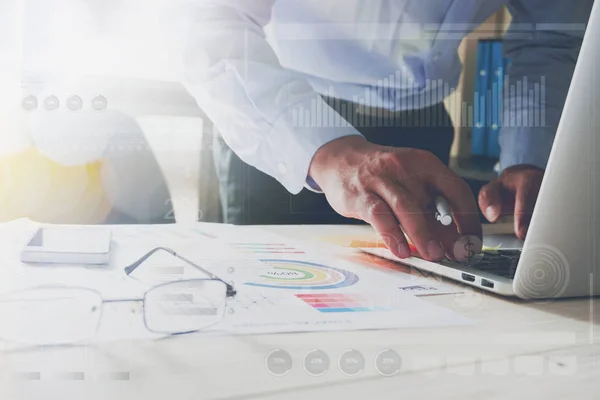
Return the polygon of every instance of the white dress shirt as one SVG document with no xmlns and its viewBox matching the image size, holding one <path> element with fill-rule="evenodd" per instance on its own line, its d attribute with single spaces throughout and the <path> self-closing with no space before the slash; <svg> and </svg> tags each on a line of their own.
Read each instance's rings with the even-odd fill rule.
<svg viewBox="0 0 600 400">
<path fill-rule="evenodd" d="M 560 0 L 191 0 L 189 14 L 193 21 L 185 57 L 186 85 L 202 108 L 217 126 L 226 142 L 242 160 L 277 179 L 292 193 L 298 193 L 304 186 L 312 157 L 321 146 L 340 137 L 360 134 L 351 125 L 342 123 L 320 96 L 328 96 L 395 111 L 422 108 L 438 103 L 457 85 L 462 67 L 457 50 L 462 38 L 504 5 L 508 6 L 514 21 L 506 39 L 505 52 L 511 64 L 508 78 L 517 81 L 528 79 L 519 98 L 504 97 L 508 118 L 529 122 L 529 114 L 542 107 L 546 117 L 544 126 L 533 126 L 527 123 L 507 124 L 501 128 L 502 168 L 518 164 L 530 164 L 545 168 L 593 0 L 564 1 Z M 544 102 L 533 104 L 533 96 L 525 96 L 536 83 L 544 85 Z"/>
</svg>

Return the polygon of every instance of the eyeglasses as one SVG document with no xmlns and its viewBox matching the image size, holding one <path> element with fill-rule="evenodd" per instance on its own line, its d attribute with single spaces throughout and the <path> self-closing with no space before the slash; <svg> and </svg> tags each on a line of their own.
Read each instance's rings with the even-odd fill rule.
<svg viewBox="0 0 600 400">
<path fill-rule="evenodd" d="M 111 300 L 103 299 L 100 293 L 94 290 L 84 288 L 55 286 L 37 287 L 16 292 L 0 297 L 0 338 L 7 341 L 35 345 L 58 345 L 73 344 L 93 337 L 99 328 L 102 317 L 103 305 L 107 303 L 142 303 L 145 327 L 152 333 L 168 335 L 176 335 L 196 332 L 214 325 L 220 321 L 224 316 L 228 299 L 233 298 L 236 294 L 234 287 L 222 279 L 168 248 L 158 246 L 124 269 L 127 275 L 131 274 L 156 252 L 165 251 L 207 275 L 208 279 L 196 279 L 182 280 L 160 284 L 147 291 L 142 298 Z"/>
</svg>

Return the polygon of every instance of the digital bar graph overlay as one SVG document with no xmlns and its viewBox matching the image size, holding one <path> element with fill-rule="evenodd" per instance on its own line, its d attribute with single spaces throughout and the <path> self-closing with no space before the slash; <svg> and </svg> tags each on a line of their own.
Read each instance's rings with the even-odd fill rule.
<svg viewBox="0 0 600 400">
<path fill-rule="evenodd" d="M 294 126 L 300 128 L 348 127 L 372 127 L 425 125 L 431 127 L 457 126 L 472 128 L 481 123 L 477 117 L 485 113 L 487 125 L 491 126 L 495 124 L 499 127 L 547 127 L 546 108 L 546 88 L 547 80 L 545 76 L 530 77 L 524 76 L 519 79 L 505 75 L 501 84 L 494 84 L 492 88 L 474 93 L 464 100 L 450 96 L 456 91 L 456 84 L 452 84 L 440 79 L 426 81 L 423 86 L 414 85 L 408 89 L 396 86 L 399 79 L 403 80 L 402 75 L 392 75 L 386 79 L 377 81 L 372 87 L 363 88 L 364 92 L 349 99 L 357 108 L 356 112 L 347 109 L 348 105 L 342 103 L 340 114 L 320 99 L 314 99 L 308 109 L 302 105 L 290 107 L 290 117 Z M 447 98 L 446 107 L 451 120 L 446 115 L 428 108 L 443 101 Z M 336 91 L 331 87 L 323 96 L 336 98 Z M 398 120 L 398 111 L 414 110 Z M 358 112 L 362 107 L 372 110 L 367 114 Z M 348 120 L 340 115 L 350 116 Z"/>
</svg>

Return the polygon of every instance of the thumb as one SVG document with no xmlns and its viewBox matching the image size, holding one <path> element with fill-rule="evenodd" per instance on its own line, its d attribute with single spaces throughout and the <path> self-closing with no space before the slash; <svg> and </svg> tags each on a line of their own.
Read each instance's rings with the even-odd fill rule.
<svg viewBox="0 0 600 400">
<path fill-rule="evenodd" d="M 479 194 L 479 198 L 478 200 L 479 206 L 482 212 L 488 220 L 493 223 L 497 221 L 501 217 L 503 212 L 502 205 L 502 183 L 498 180 L 494 180 L 482 188 Z"/>
</svg>

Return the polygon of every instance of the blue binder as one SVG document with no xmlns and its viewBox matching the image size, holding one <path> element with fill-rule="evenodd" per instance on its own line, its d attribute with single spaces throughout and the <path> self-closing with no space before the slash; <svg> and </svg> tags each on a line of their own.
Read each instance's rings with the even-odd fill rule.
<svg viewBox="0 0 600 400">
<path fill-rule="evenodd" d="M 498 158 L 500 154 L 499 139 L 499 133 L 502 122 L 502 95 L 507 65 L 503 55 L 503 44 L 501 40 L 481 40 L 478 45 L 477 68 L 475 86 L 472 138 L 472 155 L 493 158 Z"/>
</svg>

